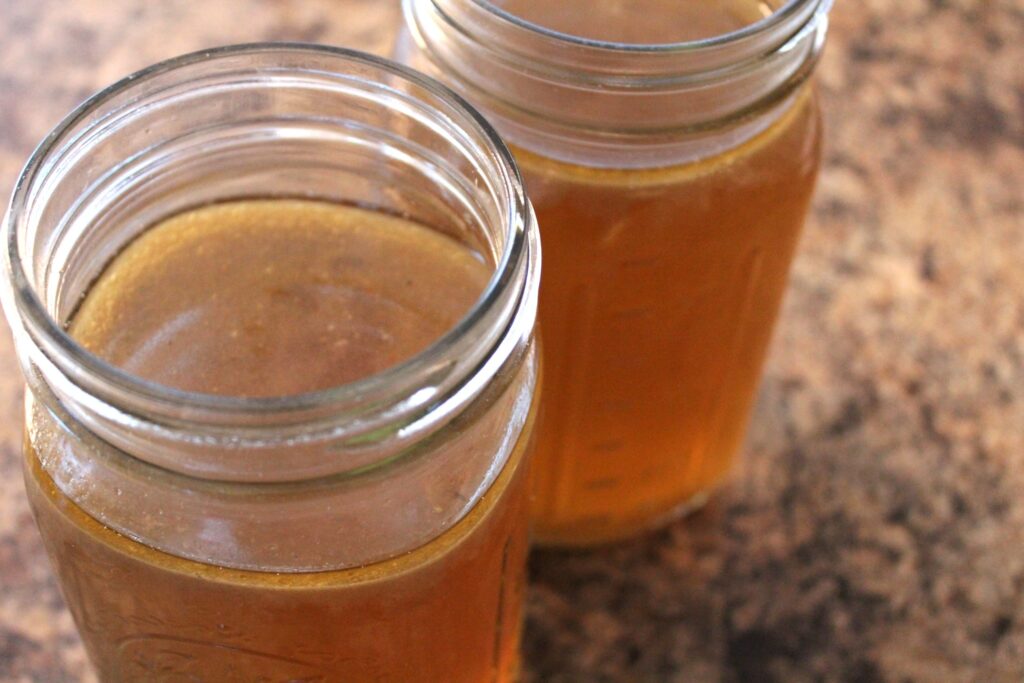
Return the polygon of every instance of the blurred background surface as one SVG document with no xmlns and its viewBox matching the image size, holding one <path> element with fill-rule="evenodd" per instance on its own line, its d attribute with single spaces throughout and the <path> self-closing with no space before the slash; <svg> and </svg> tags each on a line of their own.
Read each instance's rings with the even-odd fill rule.
<svg viewBox="0 0 1024 683">
<path fill-rule="evenodd" d="M 825 166 L 740 469 L 708 509 L 655 535 L 622 546 L 589 553 L 534 553 L 525 642 L 526 681 L 551 683 L 1024 681 L 1024 226 L 1024 5 L 1018 0 L 839 0 L 819 78 L 828 127 Z M 389 54 L 400 16 L 394 0 L 0 0 L 0 193 L 6 198 L 31 148 L 78 102 L 100 87 L 154 61 L 217 44 L 266 40 L 306 40 Z M 0 332 L 0 681 L 77 682 L 94 680 L 46 562 L 23 495 L 20 472 L 21 382 L 6 328 Z"/>
</svg>

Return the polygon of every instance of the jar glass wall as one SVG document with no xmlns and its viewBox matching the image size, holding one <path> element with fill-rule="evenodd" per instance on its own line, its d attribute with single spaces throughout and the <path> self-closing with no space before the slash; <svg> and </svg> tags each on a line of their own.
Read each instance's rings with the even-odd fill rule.
<svg viewBox="0 0 1024 683">
<path fill-rule="evenodd" d="M 185 677 L 198 680 L 512 680 L 516 667 L 526 546 L 527 454 L 537 379 L 533 335 L 540 262 L 536 227 L 514 161 L 488 124 L 446 88 L 403 68 L 360 53 L 297 45 L 251 45 L 190 54 L 133 75 L 90 99 L 44 140 L 21 176 L 6 218 L 5 307 L 28 384 L 25 471 L 30 502 L 69 606 L 103 681 Z M 305 393 L 248 397 L 191 392 L 138 377 L 85 350 L 67 331 L 107 269 L 156 223 L 194 210 L 249 200 L 356 207 L 368 228 L 398 222 L 424 227 L 472 253 L 492 273 L 478 299 L 451 329 L 416 354 L 367 377 Z"/>
<path fill-rule="evenodd" d="M 587 544 L 616 540 L 660 524 L 700 504 L 726 474 L 741 443 L 814 184 L 820 156 L 821 122 L 810 77 L 825 40 L 828 0 L 794 0 L 777 5 L 761 2 L 672 2 L 544 3 L 531 0 L 404 0 L 407 34 L 399 45 L 401 58 L 442 78 L 482 109 L 514 149 L 538 216 L 547 255 L 539 315 L 545 351 L 544 404 L 538 430 L 535 499 L 536 534 L 542 543 Z"/>
</svg>

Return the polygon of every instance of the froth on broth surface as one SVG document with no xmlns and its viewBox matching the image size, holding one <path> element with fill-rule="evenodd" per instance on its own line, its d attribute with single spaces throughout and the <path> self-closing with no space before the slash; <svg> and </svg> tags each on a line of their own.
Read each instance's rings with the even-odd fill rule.
<svg viewBox="0 0 1024 683">
<path fill-rule="evenodd" d="M 493 4 L 513 15 L 539 26 L 565 34 L 592 40 L 637 44 L 658 44 L 700 40 L 739 30 L 768 16 L 781 4 L 782 0 L 601 0 L 493 0 Z"/>
<path fill-rule="evenodd" d="M 256 199 L 214 204 L 172 216 L 144 232 L 115 257 L 89 291 L 71 322 L 70 333 L 89 351 L 137 376 L 182 390 L 239 397 L 282 396 L 325 389 L 375 374 L 414 356 L 453 328 L 482 294 L 492 270 L 476 253 L 444 235 L 421 225 L 379 212 L 315 200 Z"/>
</svg>

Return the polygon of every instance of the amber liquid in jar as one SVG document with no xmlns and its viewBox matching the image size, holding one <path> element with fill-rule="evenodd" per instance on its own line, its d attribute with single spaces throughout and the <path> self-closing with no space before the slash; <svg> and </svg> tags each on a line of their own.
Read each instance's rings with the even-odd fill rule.
<svg viewBox="0 0 1024 683">
<path fill-rule="evenodd" d="M 546 0 L 494 0 L 494 4 L 511 14 L 538 26 L 565 34 L 593 40 L 632 44 L 663 44 L 699 40 L 725 34 L 753 23 L 769 15 L 782 3 L 778 0 L 602 0 L 599 8 L 595 9 L 592 0 L 561 0 L 557 3 Z"/>
<path fill-rule="evenodd" d="M 31 440 L 26 449 L 28 494 L 69 605 L 102 681 L 424 681 L 476 683 L 513 680 L 518 647 L 527 508 L 522 438 L 493 484 L 466 516 L 428 544 L 388 560 L 340 571 L 277 573 L 231 569 L 179 558 L 140 544 L 103 526 L 65 497 L 43 469 Z M 70 334 L 89 350 L 136 375 L 179 389 L 235 396 L 282 396 L 334 386 L 378 372 L 415 354 L 453 327 L 471 307 L 486 285 L 492 269 L 471 250 L 426 227 L 381 213 L 316 200 L 229 201 L 177 215 L 146 231 L 113 259 L 87 294 L 70 324 Z"/>
<path fill-rule="evenodd" d="M 660 169 L 624 169 L 585 167 L 556 161 L 522 149 L 516 151 L 539 222 L 545 251 L 539 317 L 545 357 L 543 406 L 538 428 L 535 470 L 534 531 L 541 542 L 572 545 L 613 541 L 658 524 L 694 504 L 724 476 L 740 446 L 816 176 L 820 147 L 819 115 L 813 91 L 806 87 L 768 129 L 737 147 L 691 163 Z"/>
</svg>

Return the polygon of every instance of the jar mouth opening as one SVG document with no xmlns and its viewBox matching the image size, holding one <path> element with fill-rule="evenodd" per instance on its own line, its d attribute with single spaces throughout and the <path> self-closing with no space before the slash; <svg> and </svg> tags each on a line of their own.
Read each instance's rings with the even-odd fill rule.
<svg viewBox="0 0 1024 683">
<path fill-rule="evenodd" d="M 3 227 L 7 232 L 7 263 L 12 311 L 37 345 L 65 371 L 72 367 L 75 377 L 156 406 L 182 406 L 215 415 L 261 416 L 286 414 L 333 406 L 355 406 L 383 398 L 398 385 L 409 384 L 408 378 L 429 374 L 451 355 L 459 340 L 492 324 L 510 298 L 527 296 L 512 289 L 523 283 L 523 272 L 536 267 L 530 260 L 532 215 L 517 165 L 507 147 L 489 122 L 461 97 L 432 78 L 382 58 L 349 49 L 303 43 L 265 42 L 225 46 L 185 54 L 144 68 L 93 94 L 60 122 L 35 149 L 18 178 Z M 383 371 L 331 388 L 290 395 L 263 397 L 236 397 L 185 391 L 144 379 L 109 363 L 80 345 L 43 303 L 24 266 L 19 237 L 28 229 L 28 212 L 37 183 L 53 170 L 48 163 L 63 144 L 73 144 L 84 132 L 75 129 L 116 97 L 154 78 L 191 65 L 219 58 L 272 53 L 307 54 L 336 57 L 350 64 L 378 70 L 421 88 L 446 106 L 458 125 L 469 128 L 485 141 L 485 148 L 474 153 L 487 156 L 501 175 L 497 186 L 501 188 L 504 245 L 485 289 L 460 322 L 420 352 Z M 406 408 L 430 404 L 436 397 L 426 391 L 414 392 Z M 520 305 L 513 304 L 507 318 L 512 318 Z M 511 319 L 501 319 L 503 329 L 512 325 Z"/>
<path fill-rule="evenodd" d="M 613 53 L 632 54 L 656 54 L 660 55 L 683 54 L 724 47 L 768 31 L 785 22 L 804 6 L 815 4 L 821 0 L 788 0 L 769 14 L 760 19 L 733 30 L 704 38 L 670 42 L 634 43 L 587 38 L 544 26 L 521 17 L 495 4 L 490 0 L 472 0 L 472 2 L 501 21 L 520 29 L 560 43 Z"/>
</svg>

